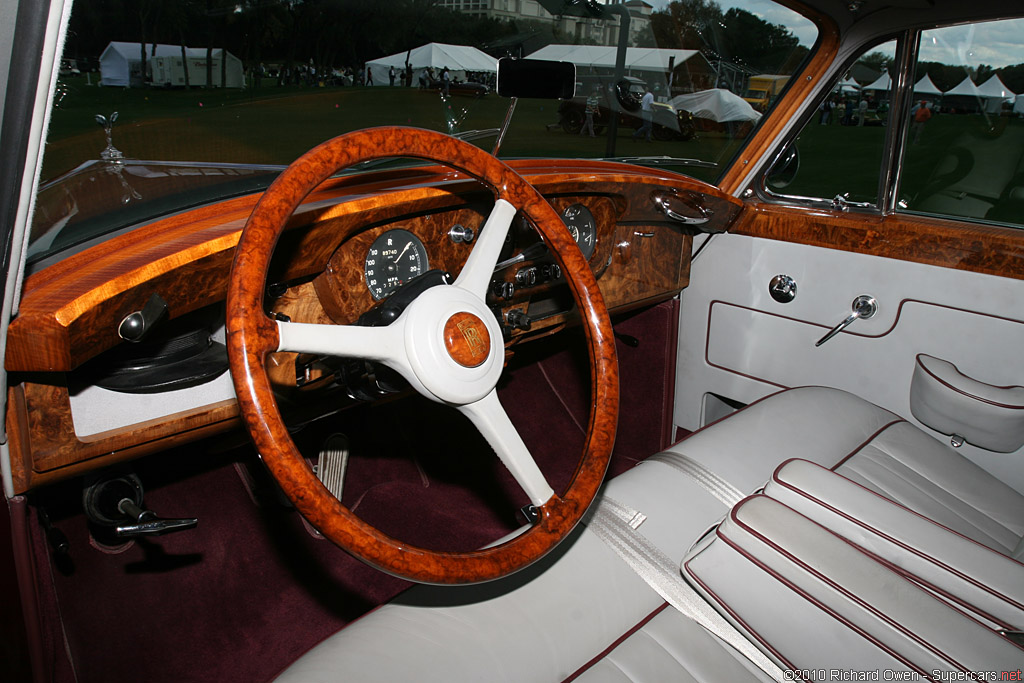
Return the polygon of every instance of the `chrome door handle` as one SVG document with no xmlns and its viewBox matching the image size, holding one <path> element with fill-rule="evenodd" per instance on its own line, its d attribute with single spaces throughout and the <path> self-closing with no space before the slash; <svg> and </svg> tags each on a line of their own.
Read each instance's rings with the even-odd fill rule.
<svg viewBox="0 0 1024 683">
<path fill-rule="evenodd" d="M 673 193 L 665 193 L 657 192 L 652 195 L 652 200 L 657 207 L 671 219 L 687 225 L 702 225 L 708 223 L 711 217 L 709 211 L 695 202 L 689 202 Z M 681 211 L 685 208 L 698 215 L 687 215 Z"/>
<path fill-rule="evenodd" d="M 819 347 L 857 320 L 870 318 L 877 312 L 877 303 L 875 299 L 868 295 L 860 295 L 853 301 L 852 308 L 852 312 L 844 320 L 834 327 L 814 344 Z"/>
</svg>

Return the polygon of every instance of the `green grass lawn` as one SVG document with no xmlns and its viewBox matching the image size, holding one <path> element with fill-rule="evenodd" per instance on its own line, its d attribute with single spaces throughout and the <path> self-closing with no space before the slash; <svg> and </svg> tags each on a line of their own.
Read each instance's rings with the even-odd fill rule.
<svg viewBox="0 0 1024 683">
<path fill-rule="evenodd" d="M 950 173 L 952 152 L 964 149 L 960 156 L 972 159 L 973 168 L 960 167 L 963 174 L 985 174 L 986 189 L 996 197 L 1011 179 L 1024 151 L 1021 143 L 1024 132 L 1024 121 L 1006 116 L 962 115 L 945 113 L 936 115 L 924 126 L 919 143 L 908 143 L 903 169 L 900 196 L 914 208 L 914 202 L 958 181 L 956 173 Z M 838 194 L 848 193 L 851 201 L 876 202 L 887 127 L 881 126 L 864 126 L 819 125 L 815 122 L 807 126 L 799 136 L 800 169 L 794 181 L 778 191 L 786 194 L 830 199 Z"/>
<path fill-rule="evenodd" d="M 52 115 L 42 177 L 47 180 L 97 157 L 106 144 L 103 128 L 96 123 L 95 114 L 119 113 L 113 132 L 113 144 L 128 157 L 138 159 L 248 163 L 287 164 L 313 146 L 342 133 L 377 125 L 410 125 L 444 131 L 447 112 L 437 92 L 403 88 L 311 88 L 266 86 L 260 90 L 181 90 L 112 88 L 86 85 L 85 76 L 68 78 L 66 95 Z M 558 122 L 557 101 L 523 100 L 518 103 L 513 122 L 502 148 L 503 157 L 530 156 L 589 158 L 605 156 L 606 140 L 569 135 L 559 128 L 548 128 Z M 633 129 L 620 129 L 616 155 L 667 155 L 718 161 L 738 147 L 738 142 L 710 132 L 693 141 L 649 144 L 629 139 Z M 467 109 L 460 130 L 500 127 L 510 101 L 492 94 L 480 99 L 455 96 L 450 101 L 456 115 Z M 712 181 L 722 170 L 693 169 L 686 171 Z M 495 139 L 487 137 L 476 143 L 490 149 Z"/>
<path fill-rule="evenodd" d="M 97 159 L 106 141 L 94 115 L 120 112 L 113 134 L 114 144 L 128 157 L 138 159 L 248 163 L 287 164 L 317 144 L 345 132 L 380 125 L 411 125 L 444 131 L 447 112 L 437 92 L 403 88 L 325 88 L 264 86 L 261 90 L 201 89 L 191 90 L 106 88 L 87 84 L 85 75 L 66 79 L 67 93 L 53 114 L 44 162 L 43 179 L 50 179 L 90 159 Z M 779 190 L 788 194 L 829 198 L 846 192 L 853 201 L 876 201 L 886 126 L 822 126 L 813 121 L 799 135 L 800 171 L 792 184 Z M 908 146 L 902 196 L 911 198 L 928 185 L 952 147 L 997 147 L 1024 128 L 1022 120 L 974 115 L 938 114 L 926 125 L 920 144 Z M 501 152 L 502 156 L 593 158 L 606 156 L 606 140 L 567 134 L 558 127 L 557 101 L 521 100 Z M 717 132 L 702 132 L 695 140 L 648 143 L 630 139 L 632 129 L 620 127 L 616 155 L 666 155 L 718 162 L 717 169 L 679 168 L 683 172 L 713 183 L 742 143 Z M 493 94 L 480 99 L 454 96 L 450 103 L 456 114 L 468 111 L 459 129 L 464 130 L 500 127 L 509 101 Z M 493 137 L 476 142 L 487 150 L 494 144 Z M 1019 144 L 1010 151 L 1020 156 Z"/>
</svg>

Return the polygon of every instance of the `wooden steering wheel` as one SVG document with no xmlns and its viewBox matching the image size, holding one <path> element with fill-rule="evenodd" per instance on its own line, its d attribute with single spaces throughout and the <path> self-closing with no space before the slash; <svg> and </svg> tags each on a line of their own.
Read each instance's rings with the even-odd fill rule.
<svg viewBox="0 0 1024 683">
<path fill-rule="evenodd" d="M 314 148 L 290 165 L 259 200 L 244 228 L 234 256 L 227 298 L 227 343 L 231 372 L 244 422 L 266 466 L 300 513 L 335 544 L 383 571 L 418 582 L 444 584 L 481 582 L 507 575 L 542 557 L 569 533 L 584 515 L 603 481 L 613 445 L 618 413 L 618 374 L 611 323 L 593 273 L 556 212 L 532 186 L 501 161 L 474 146 L 436 132 L 404 127 L 381 127 L 339 136 Z M 402 374 L 420 394 L 463 411 L 487 440 L 538 510 L 536 520 L 525 532 L 500 545 L 470 552 L 444 552 L 409 546 L 359 519 L 320 483 L 291 440 L 272 393 L 265 366 L 268 353 L 287 351 L 369 359 L 387 365 Z M 478 179 L 493 191 L 496 201 L 456 282 L 426 289 L 387 327 L 371 327 L 283 322 L 270 319 L 263 308 L 267 273 L 274 248 L 291 214 L 314 188 L 339 170 L 366 160 L 391 157 L 410 157 L 441 163 Z M 495 388 L 505 362 L 501 328 L 485 301 L 497 256 L 518 209 L 531 218 L 563 270 L 582 318 L 588 345 L 592 387 L 592 406 L 584 449 L 568 489 L 559 495 L 552 490 L 498 400 Z"/>
</svg>

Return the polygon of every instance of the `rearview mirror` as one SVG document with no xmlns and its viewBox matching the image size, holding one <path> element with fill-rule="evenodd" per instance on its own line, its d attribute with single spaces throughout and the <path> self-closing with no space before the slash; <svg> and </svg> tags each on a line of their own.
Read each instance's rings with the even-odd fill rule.
<svg viewBox="0 0 1024 683">
<path fill-rule="evenodd" d="M 497 93 L 504 97 L 554 99 L 569 99 L 575 95 L 575 80 L 576 72 L 575 65 L 569 62 L 526 59 L 515 59 L 507 57 L 498 60 L 497 71 Z"/>
</svg>

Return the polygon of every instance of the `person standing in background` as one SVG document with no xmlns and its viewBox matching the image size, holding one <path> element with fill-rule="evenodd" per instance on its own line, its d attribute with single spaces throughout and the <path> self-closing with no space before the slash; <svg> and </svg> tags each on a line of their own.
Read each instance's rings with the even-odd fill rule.
<svg viewBox="0 0 1024 683">
<path fill-rule="evenodd" d="M 647 86 L 641 101 L 642 126 L 631 136 L 635 139 L 643 135 L 645 136 L 648 142 L 652 142 L 653 124 L 653 107 L 654 97 L 649 86 Z"/>
<path fill-rule="evenodd" d="M 580 135 L 583 135 L 585 131 L 589 130 L 590 137 L 596 137 L 594 129 L 594 118 L 599 110 L 599 100 L 598 96 L 599 92 L 599 87 L 594 87 L 593 91 L 588 97 L 586 101 L 585 114 L 585 121 L 583 127 L 581 128 Z"/>
</svg>

